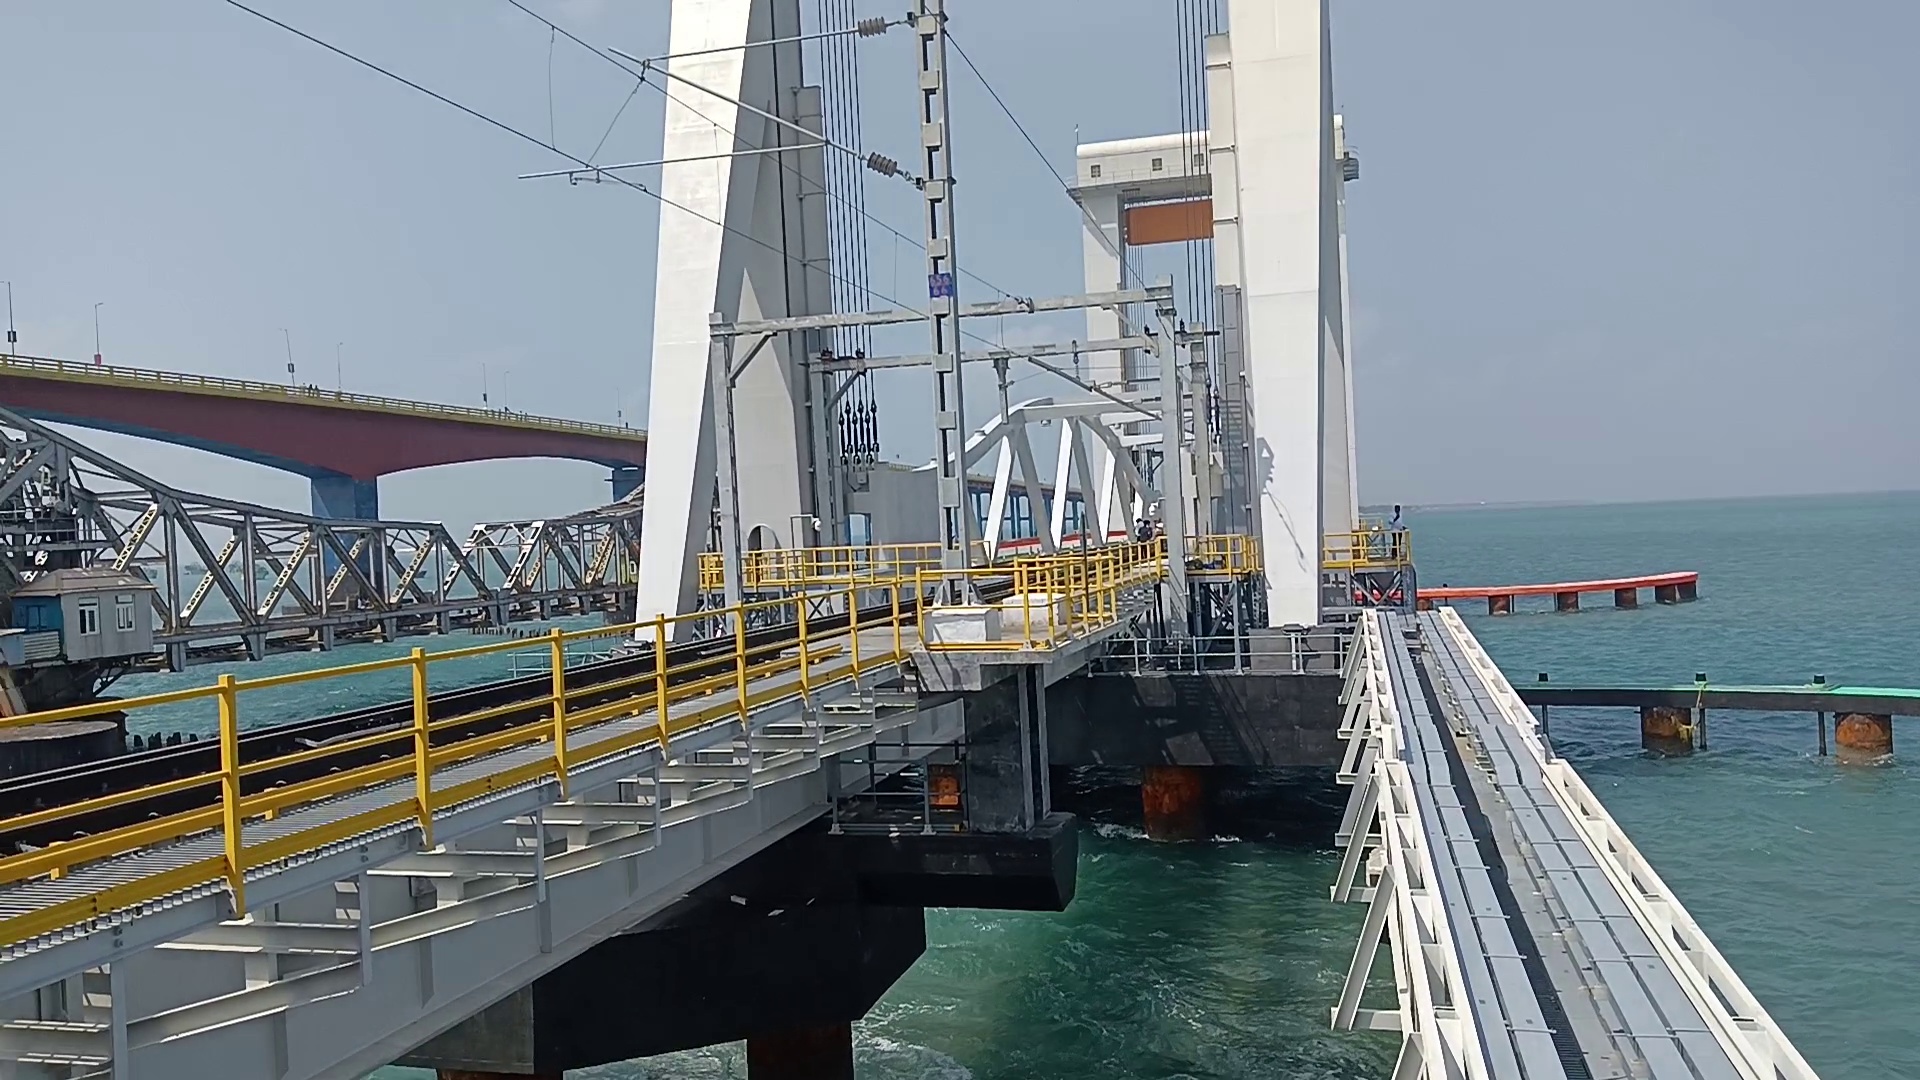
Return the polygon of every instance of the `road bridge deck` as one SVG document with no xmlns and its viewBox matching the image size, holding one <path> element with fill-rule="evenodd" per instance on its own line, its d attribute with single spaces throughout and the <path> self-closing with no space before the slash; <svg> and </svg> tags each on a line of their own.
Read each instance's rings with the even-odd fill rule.
<svg viewBox="0 0 1920 1080">
<path fill-rule="evenodd" d="M 1362 939 L 1333 1018 L 1336 1027 L 1399 1030 L 1404 1037 L 1397 1077 L 1651 1077 L 1657 1080 L 1813 1078 L 1814 1073 L 1566 762 L 1547 751 L 1530 712 L 1452 610 L 1409 616 L 1376 612 L 1363 619 L 1348 671 L 1347 714 L 1352 741 L 1342 774 L 1356 785 L 1340 837 L 1345 852 L 1334 898 L 1370 902 Z M 1360 1003 L 1381 942 L 1392 942 L 1399 1008 L 1368 1010 Z"/>
</svg>

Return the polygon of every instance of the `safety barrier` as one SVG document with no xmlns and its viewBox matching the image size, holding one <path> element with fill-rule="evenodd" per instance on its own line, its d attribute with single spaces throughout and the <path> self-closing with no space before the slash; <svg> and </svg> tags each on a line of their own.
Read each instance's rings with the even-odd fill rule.
<svg viewBox="0 0 1920 1080">
<path fill-rule="evenodd" d="M 645 432 L 622 426 L 570 420 L 496 410 L 451 405 L 324 389 L 315 386 L 301 387 L 214 376 L 102 365 L 98 366 L 75 361 L 0 353 L 0 374 L 14 373 L 59 381 L 91 383 L 146 388 L 173 389 L 237 398 L 282 400 L 295 403 L 339 406 L 542 430 L 552 430 L 639 441 L 645 440 Z"/>
<path fill-rule="evenodd" d="M 976 592 L 989 580 L 1010 586 L 1007 597 L 994 606 L 998 613 L 997 634 L 983 635 L 987 640 L 943 641 L 928 637 L 928 620 L 919 620 L 921 646 L 932 651 L 1010 651 L 1048 649 L 1121 620 L 1123 592 L 1163 579 L 1166 573 L 1164 537 L 1047 556 L 1021 557 L 1008 566 L 979 567 L 964 570 L 922 569 L 915 574 L 915 589 L 919 595 L 929 595 L 944 581 L 959 577 L 972 583 Z"/>
<path fill-rule="evenodd" d="M 757 550 L 742 553 L 742 588 L 748 592 L 799 589 L 857 583 L 884 584 L 912 579 L 920 570 L 937 572 L 941 564 L 940 547 L 936 542 Z M 1193 537 L 1188 542 L 1189 575 L 1204 577 L 1241 577 L 1260 572 L 1262 566 L 1258 539 L 1236 533 Z M 1069 536 L 1055 556 L 1041 556 L 1024 550 L 1039 543 L 1032 539 L 1001 542 L 1003 556 L 992 565 L 1004 567 L 1012 561 L 1005 557 L 1019 551 L 1012 559 L 1049 558 L 1079 558 L 1075 536 Z M 699 561 L 701 591 L 716 594 L 724 589 L 724 562 L 720 552 L 703 552 Z M 1107 543 L 1088 548 L 1090 553 L 1130 543 L 1118 532 Z M 985 561 L 984 547 L 976 540 L 975 555 Z"/>
<path fill-rule="evenodd" d="M 918 543 L 755 550 L 742 553 L 742 588 L 748 591 L 799 589 L 855 583 L 886 583 L 910 579 L 917 570 L 940 566 L 940 546 L 936 543 Z M 700 588 L 706 592 L 720 592 L 724 587 L 724 561 L 720 552 L 705 552 L 699 557 Z"/>
<path fill-rule="evenodd" d="M 1366 571 L 1403 569 L 1412 565 L 1413 557 L 1410 532 L 1406 528 L 1376 521 L 1363 521 L 1360 528 L 1350 532 L 1325 534 L 1320 561 L 1324 570 Z"/>
<path fill-rule="evenodd" d="M 1200 535 L 1189 539 L 1187 547 L 1188 557 L 1187 575 L 1191 578 L 1239 578 L 1259 573 L 1264 569 L 1258 539 L 1240 534 Z"/>
<path fill-rule="evenodd" d="M 552 688 L 542 697 L 436 719 L 430 714 L 430 677 L 436 664 L 528 647 L 524 640 L 511 640 L 429 654 L 417 647 L 409 655 L 325 669 L 241 680 L 227 673 L 210 685 L 0 719 L 0 729 L 71 720 L 180 702 L 211 700 L 218 706 L 219 769 L 0 820 L 0 832 L 53 825 L 105 810 L 190 791 L 218 789 L 210 804 L 0 859 L 0 886 L 36 878 L 65 878 L 75 867 L 131 854 L 220 828 L 225 836 L 224 854 L 17 913 L 0 913 L 0 947 L 16 944 L 73 924 L 225 879 L 236 916 L 245 912 L 246 871 L 413 818 L 431 848 L 434 811 L 518 785 L 556 779 L 564 795 L 570 769 L 655 741 L 664 746 L 682 732 L 737 715 L 744 726 L 752 709 L 783 695 L 806 694 L 905 658 L 904 621 L 912 616 L 898 589 L 889 589 L 890 611 L 861 622 L 859 588 L 846 588 L 828 629 L 820 630 L 822 595 L 787 597 L 646 622 L 547 634 Z M 244 695 L 264 689 L 345 679 L 402 668 L 411 671 L 411 723 L 260 760 L 242 760 L 239 741 Z M 565 680 L 568 644 L 637 634 L 654 642 L 652 671 L 569 690 Z M 274 818 L 293 809 L 409 779 L 412 796 L 253 845 L 245 842 L 242 827 L 249 820 Z M 732 655 L 669 666 L 666 646 L 673 626 L 684 618 L 710 624 L 715 615 L 727 617 L 735 637 Z M 527 764 L 437 789 L 434 776 L 453 765 L 523 746 L 550 742 L 551 752 Z M 749 647 L 745 628 L 750 619 L 769 616 L 794 625 L 794 636 Z M 542 717 L 471 737 L 449 738 L 449 731 L 545 706 Z M 595 726 L 652 712 L 658 719 L 653 727 L 595 740 Z M 262 774 L 294 766 L 308 766 L 318 778 L 252 791 Z M 381 748 L 393 755 L 370 765 L 345 760 Z M 674 704 L 712 697 L 705 708 L 669 714 Z M 613 701 L 577 708 L 580 698 L 620 692 Z M 754 689 L 755 681 L 782 675 L 776 685 Z M 325 772 L 328 761 L 343 761 L 336 772 Z"/>
</svg>

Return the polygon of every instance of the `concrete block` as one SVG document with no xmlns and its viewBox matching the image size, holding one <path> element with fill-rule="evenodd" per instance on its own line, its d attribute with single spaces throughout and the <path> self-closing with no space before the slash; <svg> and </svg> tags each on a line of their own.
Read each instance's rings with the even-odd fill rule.
<svg viewBox="0 0 1920 1080">
<path fill-rule="evenodd" d="M 991 643 L 1003 640 L 1002 620 L 1003 614 L 998 606 L 953 605 L 931 608 L 922 617 L 925 641 L 930 645 L 961 645 Z"/>
</svg>

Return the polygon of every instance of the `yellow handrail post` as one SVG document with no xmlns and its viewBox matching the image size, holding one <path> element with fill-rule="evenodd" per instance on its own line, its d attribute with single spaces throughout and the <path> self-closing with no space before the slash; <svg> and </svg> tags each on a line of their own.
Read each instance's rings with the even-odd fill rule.
<svg viewBox="0 0 1920 1080">
<path fill-rule="evenodd" d="M 656 615 L 654 626 L 655 691 L 659 743 L 664 756 L 670 737 L 666 650 L 666 616 L 661 613 Z"/>
<path fill-rule="evenodd" d="M 218 678 L 218 703 L 222 772 L 222 803 L 226 872 L 232 895 L 233 916 L 245 915 L 244 875 L 238 706 L 235 676 L 226 672 Z"/>
<path fill-rule="evenodd" d="M 891 607 L 891 615 L 894 653 L 896 660 L 903 657 L 901 614 L 899 591 L 900 577 L 896 573 L 889 588 Z"/>
<path fill-rule="evenodd" d="M 1020 598 L 1022 607 L 1023 645 L 1030 648 L 1035 644 L 1032 632 L 1032 578 L 1026 565 L 1016 565 L 1014 572 L 1014 592 Z M 1048 604 L 1049 633 L 1051 637 L 1051 603 Z"/>
<path fill-rule="evenodd" d="M 561 798 L 567 798 L 569 787 L 566 718 L 565 653 L 564 631 L 557 627 L 550 630 L 549 636 L 551 659 L 551 693 L 555 767 Z"/>
<path fill-rule="evenodd" d="M 735 678 L 738 709 L 743 729 L 747 728 L 748 720 L 747 662 L 745 623 L 746 606 L 743 602 L 734 608 L 734 644 L 736 652 Z"/>
<path fill-rule="evenodd" d="M 927 630 L 929 623 L 928 615 L 931 604 L 926 593 L 924 580 L 925 568 L 916 567 L 914 574 L 917 613 L 916 622 L 916 631 L 922 647 L 928 647 Z"/>
<path fill-rule="evenodd" d="M 852 665 L 852 672 L 857 682 L 861 672 L 861 661 L 859 645 L 859 615 L 857 605 L 857 586 L 849 586 L 847 593 L 847 601 L 849 640 L 849 647 Z"/>
<path fill-rule="evenodd" d="M 800 683 L 803 699 L 810 701 L 811 686 L 809 664 L 809 650 L 806 593 L 802 591 L 794 596 L 797 615 L 799 665 Z"/>
<path fill-rule="evenodd" d="M 424 648 L 416 647 L 409 653 L 412 685 L 414 762 L 416 813 L 420 824 L 423 848 L 431 849 L 434 845 L 432 832 L 431 739 L 428 688 L 427 656 Z"/>
</svg>

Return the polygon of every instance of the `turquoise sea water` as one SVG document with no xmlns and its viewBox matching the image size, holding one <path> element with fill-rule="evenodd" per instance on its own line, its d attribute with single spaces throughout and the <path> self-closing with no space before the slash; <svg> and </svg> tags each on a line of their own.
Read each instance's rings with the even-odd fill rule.
<svg viewBox="0 0 1920 1080">
<path fill-rule="evenodd" d="M 1393 1047 L 1384 1037 L 1326 1032 L 1327 1010 L 1351 953 L 1360 911 L 1328 902 L 1331 855 L 1298 834 L 1323 835 L 1321 814 L 1302 807 L 1297 792 L 1247 787 L 1240 812 L 1215 818 L 1230 835 L 1187 846 L 1150 843 L 1137 832 L 1131 792 L 1083 775 L 1068 796 L 1088 818 L 1076 903 L 1065 915 L 928 912 L 929 951 L 855 1031 L 862 1078 L 1168 1077 L 1279 1080 L 1385 1077 Z M 1920 962 L 1920 844 L 1920 772 L 1905 762 L 1851 769 L 1817 757 L 1811 717 L 1716 713 L 1711 750 L 1685 760 L 1644 757 L 1631 714 L 1555 711 L 1554 739 L 1825 1080 L 1920 1076 L 1920 1001 L 1908 989 Z M 1702 572 L 1701 600 L 1684 606 L 1491 617 L 1468 610 L 1469 623 L 1513 679 L 1689 681 L 1697 670 L 1721 681 L 1796 682 L 1821 672 L 1832 681 L 1920 686 L 1920 618 L 1911 592 L 1920 533 L 1920 495 L 1899 495 L 1432 513 L 1410 517 L 1423 580 L 1461 585 L 1558 580 L 1688 569 Z M 595 1078 L 745 1077 L 744 1053 L 734 1045 L 583 1072 Z M 1920 727 L 1899 727 L 1895 743 L 1920 757 Z"/>
</svg>

